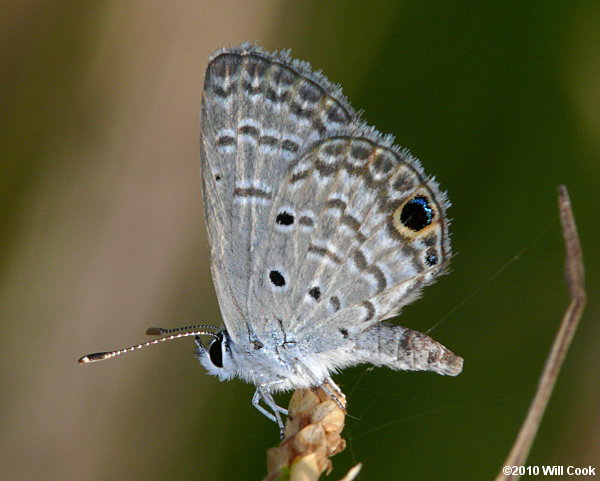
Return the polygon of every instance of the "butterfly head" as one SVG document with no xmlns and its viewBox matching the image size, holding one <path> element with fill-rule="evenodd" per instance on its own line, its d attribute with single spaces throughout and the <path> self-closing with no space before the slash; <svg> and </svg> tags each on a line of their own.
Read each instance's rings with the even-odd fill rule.
<svg viewBox="0 0 600 481">
<path fill-rule="evenodd" d="M 234 368 L 232 360 L 231 350 L 230 346 L 231 340 L 226 330 L 221 330 L 213 338 L 208 347 L 203 344 L 200 336 L 196 336 L 196 343 L 198 347 L 197 352 L 197 357 L 200 362 L 210 374 L 216 376 L 222 381 L 231 379 L 234 375 Z"/>
</svg>

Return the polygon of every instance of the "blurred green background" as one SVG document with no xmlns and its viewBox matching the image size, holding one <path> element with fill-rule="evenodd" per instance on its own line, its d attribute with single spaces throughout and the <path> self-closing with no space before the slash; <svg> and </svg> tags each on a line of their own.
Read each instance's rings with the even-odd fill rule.
<svg viewBox="0 0 600 481">
<path fill-rule="evenodd" d="M 570 189 L 587 265 L 589 302 L 528 464 L 600 466 L 600 324 L 598 236 L 600 225 L 600 3 L 596 1 L 497 2 L 383 1 L 355 2 L 139 1 L 4 1 L 0 16 L 0 64 L 2 81 L 0 303 L 2 328 L 0 478 L 14 480 L 260 480 L 265 473 L 265 449 L 278 443 L 277 429 L 251 406 L 252 387 L 239 382 L 221 383 L 205 374 L 193 356 L 194 342 L 187 339 L 90 367 L 75 363 L 81 354 L 140 342 L 148 325 L 172 327 L 198 322 L 221 323 L 210 275 L 200 193 L 198 123 L 203 75 L 209 53 L 219 47 L 253 40 L 270 50 L 288 48 L 341 85 L 356 109 L 365 109 L 365 119 L 410 149 L 450 195 L 454 257 L 451 271 L 404 312 L 399 323 L 431 334 L 465 359 L 465 371 L 457 378 L 358 367 L 335 377 L 349 397 L 348 449 L 334 459 L 336 480 L 358 461 L 364 463 L 361 480 L 490 480 L 502 465 L 525 414 L 568 299 L 563 278 L 563 250 L 556 210 L 556 185 L 564 182 Z"/>
</svg>

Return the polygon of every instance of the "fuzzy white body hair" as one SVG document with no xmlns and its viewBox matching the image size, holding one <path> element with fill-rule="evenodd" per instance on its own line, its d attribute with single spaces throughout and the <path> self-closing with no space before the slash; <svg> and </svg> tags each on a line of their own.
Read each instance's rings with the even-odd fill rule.
<svg viewBox="0 0 600 481">
<path fill-rule="evenodd" d="M 448 375 L 457 375 L 462 369 L 462 359 L 434 340 L 422 333 L 387 323 L 379 323 L 353 337 L 348 337 L 331 349 L 315 353 L 314 342 L 308 340 L 301 342 L 289 341 L 278 343 L 261 343 L 259 347 L 251 351 L 242 349 L 225 334 L 219 342 L 221 367 L 217 366 L 211 357 L 212 345 L 210 350 L 199 346 L 198 358 L 208 372 L 223 381 L 237 377 L 256 386 L 267 387 L 273 392 L 320 386 L 334 373 L 341 369 L 364 363 L 368 363 L 378 366 L 386 366 L 395 370 L 430 371 Z"/>
</svg>

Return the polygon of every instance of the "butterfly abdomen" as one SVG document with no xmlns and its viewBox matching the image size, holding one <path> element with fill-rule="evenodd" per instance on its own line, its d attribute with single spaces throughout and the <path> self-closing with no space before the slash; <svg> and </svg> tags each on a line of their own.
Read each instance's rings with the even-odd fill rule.
<svg viewBox="0 0 600 481">
<path fill-rule="evenodd" d="M 419 371 L 431 371 L 444 375 L 456 376 L 462 371 L 463 359 L 453 353 L 442 345 L 425 334 L 399 326 L 387 323 L 379 323 L 364 332 L 355 339 L 356 348 L 357 352 L 363 352 L 366 358 L 365 362 L 385 366 L 396 370 Z"/>
</svg>

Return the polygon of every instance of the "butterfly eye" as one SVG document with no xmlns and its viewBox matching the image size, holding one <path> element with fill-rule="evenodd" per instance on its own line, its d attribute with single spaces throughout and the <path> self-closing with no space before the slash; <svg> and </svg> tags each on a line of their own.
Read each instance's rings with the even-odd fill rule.
<svg viewBox="0 0 600 481">
<path fill-rule="evenodd" d="M 216 367 L 221 368 L 223 367 L 222 345 L 223 339 L 222 333 L 220 334 L 217 339 L 211 342 L 209 349 L 209 356 L 211 361 Z"/>
</svg>

